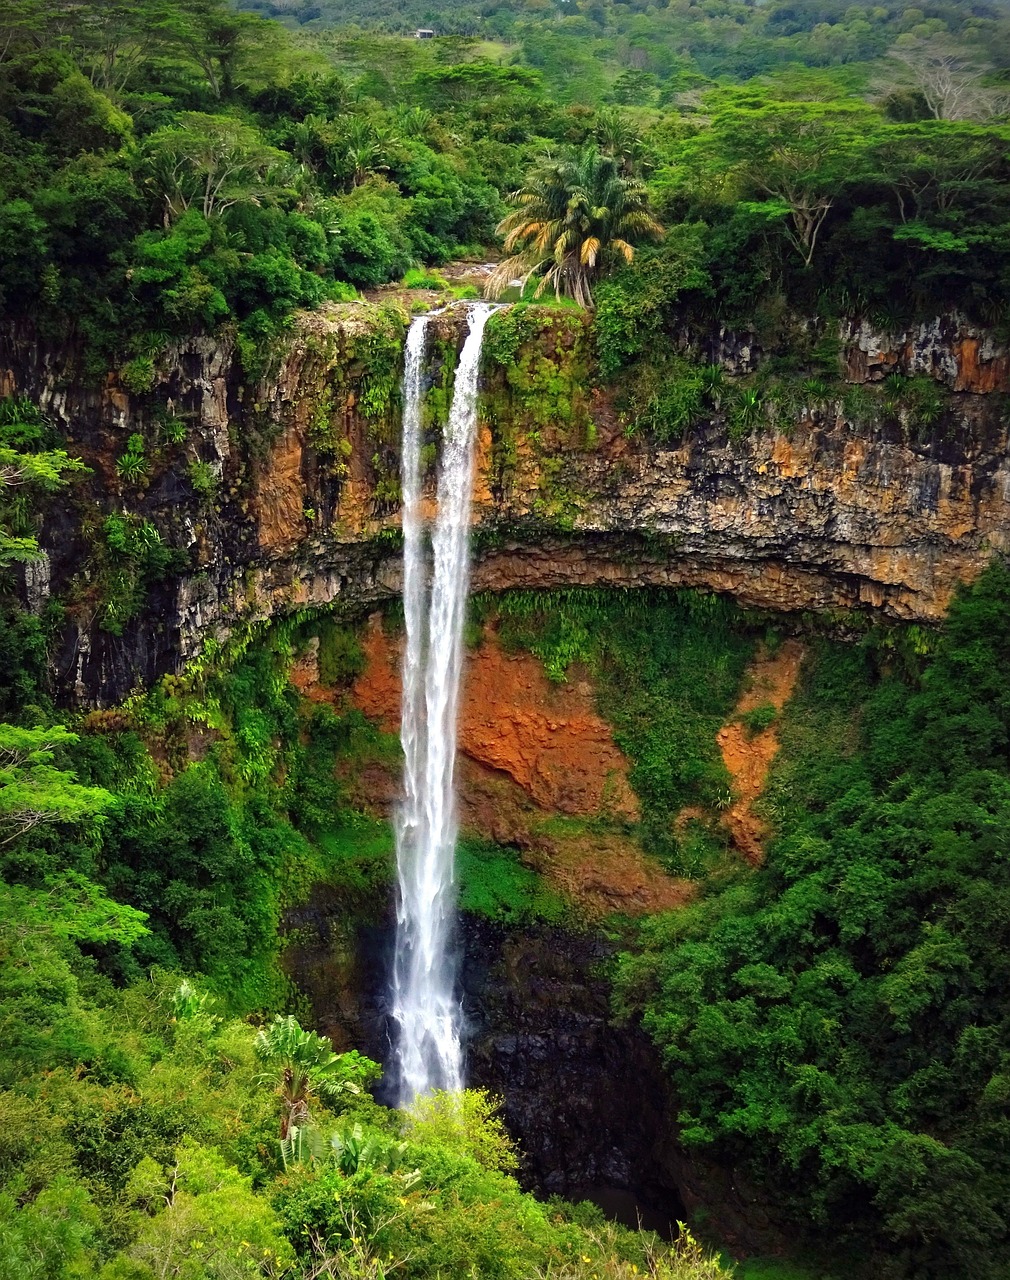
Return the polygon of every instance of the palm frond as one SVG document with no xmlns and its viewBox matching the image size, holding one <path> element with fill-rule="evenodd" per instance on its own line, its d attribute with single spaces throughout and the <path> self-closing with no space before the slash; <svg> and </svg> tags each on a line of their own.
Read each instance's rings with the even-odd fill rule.
<svg viewBox="0 0 1010 1280">
<path fill-rule="evenodd" d="M 584 306 L 592 306 L 592 283 L 609 263 L 632 261 L 635 240 L 659 238 L 664 230 L 648 209 L 648 192 L 640 179 L 628 176 L 623 158 L 603 152 L 590 142 L 581 148 L 556 156 L 545 156 L 530 174 L 522 188 L 505 197 L 511 208 L 498 226 L 508 257 L 493 270 L 485 291 L 491 296 L 500 296 L 512 281 L 521 278 L 524 284 L 539 275 L 535 296 L 540 297 L 549 289 L 566 294 Z"/>
<path fill-rule="evenodd" d="M 595 236 L 591 236 L 582 242 L 579 253 L 579 259 L 582 264 L 592 267 L 596 264 L 598 254 L 601 247 L 601 242 L 599 238 Z"/>
</svg>

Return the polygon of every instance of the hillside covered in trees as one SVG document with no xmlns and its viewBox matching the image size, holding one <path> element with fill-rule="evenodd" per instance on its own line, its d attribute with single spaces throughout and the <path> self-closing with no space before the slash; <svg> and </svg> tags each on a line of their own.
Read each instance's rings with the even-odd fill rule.
<svg viewBox="0 0 1010 1280">
<path fill-rule="evenodd" d="M 847 5 L 838 0 L 435 3 L 423 0 L 6 0 L 0 7 L 0 317 L 32 351 L 61 353 L 48 404 L 72 387 L 126 408 L 109 456 L 86 468 L 48 414 L 19 395 L 0 400 L 0 1253 L 0 1280 L 235 1280 L 239 1277 L 449 1280 L 717 1280 L 735 1267 L 704 1211 L 673 1243 L 612 1225 L 593 1206 L 538 1199 L 520 1189 L 521 1159 L 486 1093 L 400 1115 L 372 1101 L 377 1065 L 318 1036 L 285 960 L 291 911 L 323 883 L 344 919 L 369 923 L 392 892 L 387 829 L 362 802 L 355 770 L 398 762 L 396 741 L 351 705 L 349 689 L 366 664 L 362 618 L 303 612 L 243 631 L 119 707 L 69 712 L 52 655 L 69 617 L 119 640 L 158 586 L 184 570 L 226 494 L 185 413 L 161 396 L 164 354 L 181 338 L 239 353 L 222 420 L 269 474 L 277 433 L 252 393 L 304 313 L 368 299 L 347 366 L 382 519 L 400 502 L 394 447 L 404 333 L 412 312 L 474 292 L 450 267 L 488 267 L 489 288 L 518 303 L 488 326 L 483 406 L 498 481 L 528 452 L 544 465 L 532 512 L 558 545 L 574 531 L 579 506 L 548 455 L 562 426 L 589 452 L 608 430 L 608 481 L 627 475 L 626 441 L 658 453 L 709 427 L 699 446 L 745 450 L 756 433 L 829 418 L 967 469 L 970 451 L 1005 448 L 1006 393 L 988 391 L 978 440 L 951 411 L 952 387 L 895 370 L 873 388 L 840 380 L 840 326 L 891 336 L 950 314 L 1001 352 L 1010 334 L 1010 16 L 1001 2 Z M 578 826 L 578 839 L 629 839 L 682 887 L 688 906 L 638 922 L 614 917 L 601 930 L 619 1017 L 644 1028 L 663 1061 L 682 1150 L 746 1177 L 777 1258 L 735 1268 L 742 1280 L 1002 1280 L 1010 1271 L 1010 1054 L 1007 989 L 1010 577 L 997 562 L 928 629 L 837 610 L 781 618 L 692 592 L 520 594 L 476 602 L 467 642 L 499 632 L 509 656 L 532 654 L 554 686 L 585 675 L 627 761 L 638 809 Z M 721 830 L 732 787 L 715 747 L 756 652 L 775 652 L 789 629 L 808 645 L 797 693 L 785 711 L 758 705 L 744 728 L 781 733 L 762 812 L 770 833 L 763 867 L 742 866 Z M 493 925 L 598 928 L 544 881 L 532 842 L 466 844 L 460 862 L 464 907 Z M 70 587 L 39 604 L 37 567 L 47 518 L 66 499 L 88 550 Z M 765 362 L 740 377 L 702 359 L 684 335 L 730 332 L 753 338 Z M 304 429 L 334 487 L 350 470 L 329 398 Z M 147 492 L 177 464 L 191 543 L 172 543 Z M 443 338 L 427 411 L 433 457 L 450 389 Z M 672 541 L 642 533 L 634 554 L 671 554 Z M 313 660 L 329 694 L 305 696 L 304 667 Z M 295 516 L 314 537 L 318 510 L 297 500 Z M 396 545 L 398 530 L 376 524 L 375 547 Z"/>
<path fill-rule="evenodd" d="M 97 5 L 20 0 L 3 15 L 3 172 L 0 209 L 0 298 L 11 315 L 31 311 L 42 332 L 83 333 L 97 367 L 130 365 L 134 380 L 168 335 L 235 323 L 251 347 L 274 331 L 293 310 L 401 277 L 413 265 L 491 252 L 506 197 L 544 154 L 590 145 L 644 182 L 667 239 L 618 280 L 631 311 L 653 317 L 672 305 L 723 323 L 774 322 L 775 307 L 862 315 L 893 324 L 955 305 L 992 326 L 1004 323 L 1010 253 L 1006 240 L 1007 143 L 1002 11 L 985 5 L 820 14 L 815 6 L 673 7 L 637 16 L 628 5 L 523 19 L 529 31 L 513 44 L 455 36 L 424 41 L 309 27 L 292 30 L 213 1 L 143 0 Z M 751 43 L 767 55 L 732 67 L 705 61 L 705 40 L 725 49 Z M 864 29 L 867 46 L 834 53 L 813 46 Z M 593 76 L 564 84 L 550 62 L 557 44 L 556 66 L 571 77 L 587 59 Z M 673 47 L 683 67 L 648 65 Z M 652 53 L 635 53 L 635 22 Z M 595 24 L 612 33 L 601 56 Z"/>
</svg>

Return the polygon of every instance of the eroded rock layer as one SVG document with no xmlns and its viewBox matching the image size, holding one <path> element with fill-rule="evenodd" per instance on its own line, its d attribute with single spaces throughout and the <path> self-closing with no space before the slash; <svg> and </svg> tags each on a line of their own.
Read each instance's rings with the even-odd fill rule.
<svg viewBox="0 0 1010 1280">
<path fill-rule="evenodd" d="M 875 609 L 897 619 L 931 621 L 941 617 L 958 582 L 970 579 L 1010 543 L 1010 472 L 1005 405 L 1010 366 L 1005 349 L 953 316 L 892 340 L 854 323 L 840 334 L 839 374 L 853 383 L 878 384 L 893 373 L 932 378 L 946 390 L 943 410 L 924 428 L 900 409 L 858 425 L 839 399 L 768 419 L 735 441 L 718 410 L 679 439 L 660 445 L 620 416 L 610 392 L 588 394 L 572 352 L 589 349 L 585 322 L 568 311 L 543 324 L 533 356 L 562 382 L 556 403 L 580 406 L 567 420 L 531 403 L 531 392 L 497 368 L 500 392 L 485 414 L 475 508 L 474 589 L 668 585 L 728 592 L 747 605 L 783 610 Z M 29 571 L 24 591 L 36 606 L 54 589 L 70 604 L 59 674 L 65 696 L 83 704 L 112 703 L 195 656 L 209 636 L 224 639 L 242 625 L 308 607 L 336 606 L 360 613 L 401 590 L 395 395 L 380 399 L 368 341 L 390 318 L 365 304 L 345 304 L 304 318 L 256 376 L 246 373 L 227 339 L 194 338 L 163 352 L 149 391 L 129 393 L 114 373 L 91 385 L 72 347 L 54 348 L 27 332 L 9 333 L 0 341 L 0 391 L 28 394 L 43 406 L 93 473 L 49 513 L 41 534 L 51 562 Z M 136 604 L 109 615 L 109 581 L 117 581 L 101 542 L 104 518 L 122 512 L 153 525 L 175 558 L 157 577 L 132 564 Z M 728 377 L 745 376 L 763 356 L 754 338 L 717 333 L 693 342 L 698 357 L 722 364 Z M 437 323 L 432 380 L 443 387 L 461 320 L 450 315 Z M 117 465 L 132 434 L 144 439 L 147 470 L 128 482 Z"/>
</svg>

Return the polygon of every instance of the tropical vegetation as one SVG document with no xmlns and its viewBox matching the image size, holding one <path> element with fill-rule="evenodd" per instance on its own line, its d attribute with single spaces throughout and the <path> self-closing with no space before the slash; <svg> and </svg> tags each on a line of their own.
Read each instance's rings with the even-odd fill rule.
<svg viewBox="0 0 1010 1280">
<path fill-rule="evenodd" d="M 382 1277 L 712 1280 L 728 1270 L 686 1230 L 670 1244 L 611 1225 L 591 1206 L 538 1200 L 519 1188 L 523 1165 L 493 1097 L 433 1098 L 405 1116 L 373 1101 L 378 1065 L 311 1029 L 313 1010 L 292 979 L 293 909 L 325 884 L 338 946 L 390 896 L 390 830 L 360 808 L 360 771 L 396 765 L 398 744 L 353 708 L 347 692 L 365 662 L 356 621 L 308 611 L 238 633 L 119 707 L 73 713 L 59 700 L 92 622 L 115 648 L 160 584 L 191 562 L 143 496 L 180 465 L 192 541 L 226 485 L 156 387 L 184 343 L 211 335 L 237 354 L 249 399 L 229 424 L 258 466 L 271 431 L 252 392 L 294 313 L 353 301 L 369 319 L 361 345 L 345 355 L 388 510 L 399 492 L 389 443 L 408 310 L 452 293 L 450 264 L 497 262 L 491 286 L 527 294 L 487 327 L 485 402 L 503 486 L 527 447 L 543 465 L 530 522 L 566 535 L 579 512 L 551 455 L 551 430 L 593 441 L 590 402 L 604 403 L 615 430 L 665 444 L 715 417 L 733 443 L 812 404 L 945 451 L 945 392 L 931 379 L 894 374 L 873 391 L 837 385 L 839 324 L 864 323 L 888 337 L 953 310 L 1000 341 L 1010 332 L 1010 46 L 1006 8 L 992 0 L 867 6 L 824 0 L 638 2 L 281 0 L 7 0 L 0 13 L 0 383 L 16 345 L 66 352 L 68 375 L 90 393 L 151 412 L 86 466 L 37 404 L 0 399 L 0 1271 L 3 1280 Z M 629 767 L 639 817 L 598 819 L 697 887 L 690 906 L 642 922 L 606 921 L 618 1014 L 641 1023 L 662 1055 L 686 1157 L 739 1182 L 775 1248 L 802 1248 L 816 1274 L 924 1280 L 1001 1280 L 1008 1272 L 1008 937 L 1010 573 L 999 557 L 934 630 L 867 624 L 865 617 L 793 618 L 809 649 L 798 694 L 774 722 L 782 744 L 763 807 L 771 835 L 763 867 L 742 869 L 717 818 L 733 797 L 714 737 L 733 707 L 755 646 L 781 643 L 782 620 L 689 592 L 520 594 L 474 602 L 474 630 L 536 654 L 551 682 L 587 668 Z M 497 928 L 587 926 L 519 851 L 468 837 L 460 845 L 461 905 Z M 768 357 L 754 377 L 735 381 L 683 348 L 684 330 L 744 332 Z M 49 599 L 38 533 L 47 518 L 75 570 L 71 587 Z M 313 449 L 341 479 L 350 457 L 321 404 L 306 425 Z M 314 653 L 326 699 L 304 698 L 291 671 Z M 430 402 L 436 427 L 449 386 L 443 377 Z M 755 735 L 771 723 L 763 705 L 745 723 Z"/>
<path fill-rule="evenodd" d="M 3 175 L 0 181 L 0 301 L 11 314 L 31 313 L 42 333 L 61 333 L 69 315 L 93 371 L 119 367 L 139 389 L 169 338 L 195 329 L 238 326 L 246 350 L 263 343 L 292 312 L 402 278 L 409 267 L 495 251 L 497 225 L 523 255 L 516 274 L 542 267 L 577 280 L 582 297 L 601 271 L 661 271 L 665 247 L 640 252 L 638 269 L 620 243 L 655 240 L 661 223 L 675 249 L 690 228 L 696 233 L 699 281 L 680 302 L 708 321 L 774 327 L 785 312 L 860 315 L 893 327 L 955 304 L 990 325 L 1004 322 L 1008 272 L 1005 17 L 997 5 L 862 9 L 829 5 L 672 6 L 652 14 L 610 4 L 523 15 L 506 7 L 483 17 L 449 9 L 434 40 L 330 29 L 331 10 L 323 3 L 252 7 L 286 17 L 286 26 L 232 10 L 224 0 L 145 0 L 98 4 L 19 0 L 3 14 Z M 521 202 L 540 200 L 547 223 L 558 219 L 563 192 L 583 192 L 562 238 L 524 235 Z M 362 11 L 381 30 L 386 18 Z"/>
<path fill-rule="evenodd" d="M 620 175 L 618 157 L 602 154 L 592 142 L 568 158 L 543 161 L 533 170 L 523 187 L 505 197 L 514 208 L 497 227 L 507 256 L 495 269 L 486 286 L 489 296 L 501 296 L 517 276 L 521 293 L 534 275 L 538 281 L 532 297 L 539 298 L 550 288 L 557 298 L 564 294 L 583 306 L 592 306 L 592 283 L 618 266 L 632 263 L 636 240 L 661 238 L 663 229 L 647 210 L 647 190 L 640 180 Z"/>
<path fill-rule="evenodd" d="M 935 646 L 881 645 L 872 635 L 859 645 L 820 641 L 781 728 L 783 749 L 764 803 L 776 833 L 761 871 L 716 877 L 695 907 L 644 924 L 639 949 L 622 957 L 617 984 L 624 1007 L 640 1011 L 662 1051 L 677 1094 L 683 1140 L 695 1150 L 717 1154 L 774 1191 L 777 1206 L 852 1265 L 878 1276 L 997 1277 L 1006 1274 L 1006 1193 L 1007 950 L 1008 708 L 1000 672 L 1006 657 L 1010 571 L 1000 563 L 957 599 Z"/>
</svg>

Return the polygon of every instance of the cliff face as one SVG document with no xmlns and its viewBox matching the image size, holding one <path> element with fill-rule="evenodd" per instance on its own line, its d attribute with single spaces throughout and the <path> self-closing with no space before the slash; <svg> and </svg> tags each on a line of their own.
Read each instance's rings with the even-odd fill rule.
<svg viewBox="0 0 1010 1280">
<path fill-rule="evenodd" d="M 613 1018 L 606 968 L 616 945 L 590 932 L 575 933 L 539 923 L 513 929 L 470 914 L 461 916 L 457 940 L 463 984 L 467 1080 L 505 1099 L 504 1118 L 524 1157 L 519 1176 L 524 1185 L 543 1194 L 595 1199 L 620 1221 L 664 1232 L 689 1213 L 702 1211 L 720 1240 L 741 1253 L 781 1253 L 788 1238 L 777 1219 L 775 1204 L 738 1171 L 681 1150 L 672 1116 L 676 1113 L 656 1050 L 640 1028 Z M 341 1048 L 355 1047 L 378 1060 L 387 1059 L 390 1040 L 388 980 L 394 922 L 389 912 L 365 925 L 323 886 L 316 886 L 311 899 L 289 913 L 287 923 L 297 939 L 286 953 L 287 970 L 312 1007 L 312 1024 Z"/>
<path fill-rule="evenodd" d="M 589 336 L 578 314 L 544 308 L 510 346 L 499 342 L 489 355 L 475 503 L 475 590 L 568 585 L 684 585 L 729 592 L 745 604 L 784 610 L 873 608 L 899 619 L 930 621 L 941 616 L 958 581 L 969 579 L 1010 542 L 1010 465 L 1006 408 L 1010 363 L 1007 350 L 954 316 L 891 339 L 854 324 L 839 333 L 839 373 L 854 387 L 884 383 L 894 374 L 930 379 L 944 394 L 924 423 L 894 395 L 863 412 L 825 390 L 803 384 L 806 403 L 766 415 L 736 441 L 718 405 L 684 435 L 663 445 L 627 428 L 618 390 L 588 390 Z M 89 382 L 73 348 L 40 343 L 28 330 L 8 331 L 0 340 L 0 392 L 26 394 L 40 403 L 93 473 L 47 513 L 41 534 L 51 562 L 32 570 L 25 591 L 36 606 L 52 590 L 68 601 L 70 618 L 58 673 L 66 696 L 83 704 L 111 703 L 195 656 L 209 637 L 224 638 L 241 625 L 307 607 L 335 606 L 360 611 L 400 590 L 395 360 L 407 319 L 392 308 L 349 303 L 306 317 L 250 373 L 230 339 L 192 338 L 161 353 L 142 389 L 126 374 Z M 718 333 L 683 337 L 697 359 L 721 365 L 731 381 L 759 367 L 766 355 L 754 336 Z M 434 322 L 430 413 L 434 440 L 464 319 L 455 312 Z M 116 552 L 105 526 L 110 513 L 149 530 L 173 553 L 154 570 L 136 549 Z M 131 435 L 142 438 L 143 474 L 122 466 Z"/>
</svg>

